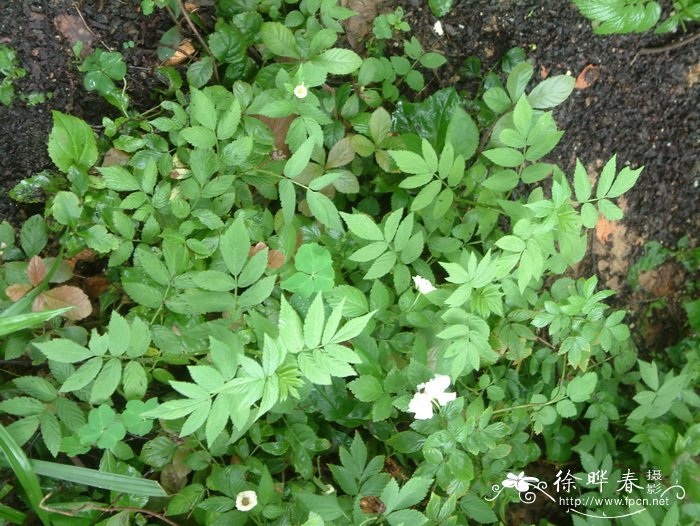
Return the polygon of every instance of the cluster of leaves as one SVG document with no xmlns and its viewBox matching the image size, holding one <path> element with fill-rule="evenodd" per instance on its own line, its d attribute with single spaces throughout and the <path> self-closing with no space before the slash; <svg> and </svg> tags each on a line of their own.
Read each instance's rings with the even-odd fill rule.
<svg viewBox="0 0 700 526">
<path fill-rule="evenodd" d="M 672 12 L 660 23 L 662 8 L 658 2 L 651 0 L 573 0 L 583 16 L 593 21 L 595 34 L 611 34 L 637 32 L 645 32 L 656 26 L 655 33 L 663 33 L 676 32 L 680 26 L 685 32 L 687 23 L 700 21 L 700 0 L 678 0 L 672 2 Z"/>
<path fill-rule="evenodd" d="M 0 44 L 0 103 L 6 106 L 10 106 L 15 98 L 15 93 L 14 82 L 18 79 L 23 78 L 26 74 L 26 70 L 20 67 L 16 53 L 12 48 L 4 44 Z"/>
<path fill-rule="evenodd" d="M 482 500 L 495 481 L 544 457 L 558 464 L 580 461 L 585 470 L 610 468 L 621 457 L 659 463 L 687 481 L 698 468 L 686 453 L 695 450 L 698 361 L 686 352 L 670 370 L 637 359 L 623 315 L 602 303 L 613 292 L 598 289 L 597 280 L 565 278 L 564 273 L 584 257 L 588 232 L 602 215 L 613 221 L 623 214 L 614 201 L 634 185 L 641 172 L 608 161 L 594 189 L 581 162 L 570 178 L 545 158 L 561 139 L 552 112 L 574 89 L 571 76 L 553 76 L 532 87 L 533 65 L 516 59 L 488 78 L 478 100 L 467 101 L 451 87 L 414 101 L 401 98 L 400 84 L 421 92 L 424 82 L 416 67 L 437 68 L 445 61 L 412 38 L 404 42 L 404 56 L 364 58 L 335 44 L 351 12 L 333 0 L 219 2 L 217 27 L 205 39 L 212 53 L 186 66 L 185 80 L 175 68 L 164 68 L 172 96 L 161 102 L 158 113 L 107 120 L 101 141 L 84 121 L 56 111 L 48 148 L 61 177 L 43 215 L 22 226 L 18 246 L 11 226 L 0 226 L 4 257 L 0 281 L 4 305 L 55 295 L 48 282 L 60 276 L 63 258 L 88 253 L 98 260 L 106 284 L 89 319 L 63 325 L 55 317 L 39 335 L 22 326 L 2 343 L 5 356 L 35 365 L 0 387 L 0 410 L 10 415 L 9 435 L 36 455 L 82 457 L 104 472 L 139 477 L 149 471 L 172 497 L 149 502 L 149 496 L 91 491 L 90 499 L 107 503 L 115 517 L 99 517 L 90 505 L 70 512 L 70 523 L 110 525 L 151 514 L 208 526 L 231 524 L 467 524 L 468 519 L 489 524 L 505 516 L 507 497 L 494 508 Z M 430 419 L 415 421 L 407 410 L 417 387 L 437 374 L 450 376 L 457 396 Z M 60 510 L 82 498 L 79 487 L 51 497 Z M 48 272 L 44 256 L 50 231 L 61 251 Z M 111 59 L 100 54 L 88 74 L 104 81 Z M 436 289 L 421 295 L 410 285 L 417 274 L 433 283 Z M 682 437 L 672 428 L 676 418 L 692 426 Z M 254 507 L 238 502 L 242 492 L 256 492 Z M 634 386 L 635 399 L 622 399 L 619 386 Z M 626 448 L 618 433 L 638 445 L 636 453 Z M 662 519 L 667 510 L 659 507 L 648 520 Z M 143 1 L 146 10 L 171 3 Z M 697 509 L 687 509 L 683 516 L 697 520 Z"/>
</svg>

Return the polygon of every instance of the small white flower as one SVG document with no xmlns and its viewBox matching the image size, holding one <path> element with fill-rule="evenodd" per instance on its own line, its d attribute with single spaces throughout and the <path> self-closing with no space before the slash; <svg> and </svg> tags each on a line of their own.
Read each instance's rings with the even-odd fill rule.
<svg viewBox="0 0 700 526">
<path fill-rule="evenodd" d="M 302 99 L 306 97 L 308 93 L 308 91 L 303 82 L 301 84 L 296 86 L 293 91 L 295 96 L 298 98 Z"/>
<path fill-rule="evenodd" d="M 427 279 L 417 275 L 412 278 L 417 289 L 421 294 L 427 294 L 436 290 L 432 283 Z"/>
<path fill-rule="evenodd" d="M 449 376 L 443 375 L 436 375 L 433 379 L 425 383 L 420 384 L 416 387 L 418 391 L 413 397 L 409 403 L 408 408 L 408 412 L 415 413 L 415 418 L 419 420 L 429 419 L 433 417 L 433 402 L 437 402 L 439 406 L 444 406 L 449 402 L 456 399 L 456 393 L 449 393 L 445 392 L 450 384 L 450 380 Z"/>
<path fill-rule="evenodd" d="M 444 31 L 440 20 L 436 21 L 433 27 L 433 31 L 439 36 L 444 36 Z"/>
<path fill-rule="evenodd" d="M 415 413 L 415 418 L 419 420 L 429 419 L 433 417 L 433 412 L 432 397 L 422 392 L 417 392 L 409 403 L 408 408 L 408 412 Z"/>
<path fill-rule="evenodd" d="M 237 494 L 236 499 L 236 507 L 239 511 L 246 512 L 254 508 L 257 504 L 257 496 L 256 492 L 251 490 L 246 490 L 248 491 L 243 491 Z"/>
<path fill-rule="evenodd" d="M 529 489 L 530 483 L 540 481 L 535 477 L 529 477 L 525 476 L 524 472 L 520 472 L 520 474 L 516 476 L 515 474 L 511 473 L 507 473 L 507 479 L 502 482 L 502 486 L 509 488 L 516 488 L 520 492 L 525 492 Z"/>
</svg>

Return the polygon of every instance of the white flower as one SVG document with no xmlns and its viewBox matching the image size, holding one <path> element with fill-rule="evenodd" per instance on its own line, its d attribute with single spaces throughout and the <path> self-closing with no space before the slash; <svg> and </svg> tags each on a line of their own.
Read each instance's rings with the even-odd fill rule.
<svg viewBox="0 0 700 526">
<path fill-rule="evenodd" d="M 236 507 L 239 511 L 246 512 L 254 508 L 257 504 L 257 496 L 256 492 L 251 490 L 246 490 L 248 491 L 243 491 L 237 494 L 236 499 Z"/>
<path fill-rule="evenodd" d="M 308 93 L 308 91 L 303 82 L 301 84 L 296 86 L 293 91 L 295 96 L 298 98 L 302 99 L 306 97 Z"/>
<path fill-rule="evenodd" d="M 417 289 L 421 294 L 427 294 L 436 290 L 432 283 L 427 279 L 417 275 L 412 278 Z"/>
<path fill-rule="evenodd" d="M 419 420 L 429 419 L 433 417 L 433 402 L 437 402 L 439 406 L 444 406 L 449 402 L 456 399 L 456 393 L 449 393 L 445 392 L 450 384 L 450 380 L 449 376 L 443 375 L 436 375 L 433 379 L 425 383 L 419 384 L 417 387 L 418 391 L 410 401 L 408 407 L 408 412 L 415 413 L 415 418 Z"/>
<path fill-rule="evenodd" d="M 512 473 L 507 473 L 507 479 L 502 482 L 502 485 L 509 488 L 514 487 L 520 492 L 526 492 L 529 488 L 531 482 L 540 482 L 536 477 L 529 477 L 525 476 L 524 472 L 520 472 L 517 476 Z"/>
<path fill-rule="evenodd" d="M 433 31 L 439 36 L 444 36 L 444 31 L 440 20 L 436 21 L 433 27 Z"/>
</svg>

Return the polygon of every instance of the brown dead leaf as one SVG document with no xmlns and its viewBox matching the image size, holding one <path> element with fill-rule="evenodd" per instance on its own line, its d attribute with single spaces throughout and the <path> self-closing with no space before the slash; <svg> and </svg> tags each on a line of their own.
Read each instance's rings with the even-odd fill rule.
<svg viewBox="0 0 700 526">
<path fill-rule="evenodd" d="M 287 133 L 291 124 L 298 115 L 294 114 L 283 118 L 271 118 L 260 115 L 253 115 L 257 118 L 269 126 L 273 134 L 275 143 L 275 150 L 272 155 L 274 159 L 287 159 L 291 154 L 289 147 L 286 142 Z"/>
<path fill-rule="evenodd" d="M 595 233 L 597 240 L 601 243 L 606 243 L 611 236 L 616 233 L 618 228 L 618 224 L 605 218 L 602 214 L 599 218 L 595 228 Z"/>
<path fill-rule="evenodd" d="M 700 63 L 697 63 L 689 68 L 686 77 L 687 84 L 689 88 L 694 86 L 700 78 Z"/>
<path fill-rule="evenodd" d="M 263 242 L 259 242 L 252 246 L 249 250 L 249 258 L 260 252 L 266 248 L 267 248 L 267 245 Z"/>
<path fill-rule="evenodd" d="M 9 286 L 5 289 L 5 293 L 8 298 L 13 301 L 17 301 L 27 294 L 32 288 L 32 286 L 25 284 L 14 284 Z"/>
<path fill-rule="evenodd" d="M 360 52 L 364 51 L 364 41 L 369 32 L 378 13 L 376 0 L 341 0 L 341 5 L 355 11 L 357 15 L 345 20 L 344 23 L 348 40 L 352 48 L 356 51 Z"/>
<path fill-rule="evenodd" d="M 86 278 L 83 286 L 85 291 L 90 298 L 96 299 L 109 287 L 110 283 L 105 277 L 99 275 Z"/>
<path fill-rule="evenodd" d="M 93 35 L 79 16 L 63 14 L 54 17 L 54 24 L 60 33 L 69 43 L 71 48 L 78 42 L 83 42 L 82 56 L 87 56 L 92 50 L 91 46 L 94 39 Z"/>
<path fill-rule="evenodd" d="M 105 154 L 103 159 L 102 166 L 106 167 L 111 166 L 118 165 L 122 166 L 127 164 L 130 159 L 130 155 L 127 153 L 122 151 L 115 148 L 110 148 Z"/>
<path fill-rule="evenodd" d="M 165 66 L 176 66 L 184 62 L 190 58 L 195 54 L 195 49 L 193 45 L 190 40 L 183 40 L 179 45 L 173 56 L 164 61 L 163 64 Z"/>
<path fill-rule="evenodd" d="M 540 68 L 539 72 L 540 78 L 544 80 L 545 79 L 548 77 L 550 70 L 550 69 L 543 65 L 541 65 Z"/>
<path fill-rule="evenodd" d="M 48 309 L 57 309 L 71 306 L 75 308 L 62 315 L 67 318 L 74 321 L 84 319 L 92 313 L 92 306 L 89 298 L 82 290 L 76 287 L 63 285 L 39 294 L 43 302 L 43 306 Z"/>
<path fill-rule="evenodd" d="M 600 67 L 592 64 L 587 64 L 579 74 L 576 79 L 575 88 L 581 90 L 589 88 L 593 84 L 600 78 Z"/>
<path fill-rule="evenodd" d="M 29 281 L 31 285 L 35 287 L 40 284 L 45 277 L 47 273 L 46 266 L 42 258 L 38 256 L 33 256 L 30 260 L 28 264 L 27 271 L 27 276 Z"/>
</svg>

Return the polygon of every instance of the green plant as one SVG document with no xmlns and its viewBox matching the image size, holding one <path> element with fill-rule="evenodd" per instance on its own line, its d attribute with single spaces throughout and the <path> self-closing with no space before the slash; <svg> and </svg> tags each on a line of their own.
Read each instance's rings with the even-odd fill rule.
<svg viewBox="0 0 700 526">
<path fill-rule="evenodd" d="M 27 72 L 19 64 L 16 53 L 12 48 L 4 44 L 0 44 L 0 103 L 6 106 L 10 106 L 15 98 L 15 94 L 14 81 L 24 77 Z"/>
<path fill-rule="evenodd" d="M 388 40 L 393 38 L 395 34 L 399 34 L 402 32 L 406 32 L 410 31 L 410 26 L 404 19 L 404 13 L 403 8 L 399 6 L 392 12 L 383 13 L 374 18 L 372 32 L 375 38 L 379 40 Z"/>
<path fill-rule="evenodd" d="M 124 115 L 128 116 L 127 109 L 129 101 L 126 91 L 126 82 L 125 78 L 127 69 L 121 53 L 114 51 L 105 51 L 98 48 L 84 58 L 78 68 L 84 75 L 84 86 L 87 91 L 96 91 L 111 104 L 118 108 Z M 76 57 L 80 57 L 82 49 L 82 43 L 78 42 L 73 51 Z M 115 81 L 122 83 L 120 87 L 116 86 Z"/>
<path fill-rule="evenodd" d="M 448 14 L 451 9 L 453 4 L 452 0 L 429 0 L 428 4 L 432 13 L 437 17 L 442 17 Z"/>
<path fill-rule="evenodd" d="M 475 100 L 467 101 L 450 87 L 416 100 L 401 98 L 401 84 L 421 92 L 425 82 L 417 67 L 438 68 L 445 60 L 412 38 L 404 42 L 405 56 L 364 58 L 335 44 L 349 11 L 333 0 L 219 2 L 219 21 L 206 39 L 212 73 L 198 79 L 189 73 L 155 111 L 109 123 L 99 140 L 84 121 L 55 111 L 48 153 L 65 180 L 46 203 L 45 218 L 33 219 L 17 248 L 12 228 L 0 226 L 7 254 L 2 277 L 5 286 L 22 283 L 52 246 L 38 238 L 43 225 L 60 249 L 53 266 L 88 250 L 109 285 L 89 319 L 14 333 L 3 346 L 6 357 L 31 360 L 32 369 L 0 387 L 0 410 L 10 415 L 7 432 L 32 455 L 79 457 L 105 474 L 158 477 L 169 499 L 93 491 L 84 517 L 73 506 L 71 519 L 101 524 L 158 517 L 193 524 L 459 524 L 503 521 L 512 494 L 490 503 L 484 500 L 495 482 L 545 460 L 620 475 L 611 461 L 654 462 L 670 451 L 674 433 L 664 435 L 662 453 L 642 431 L 656 417 L 662 432 L 678 418 L 689 425 L 681 440 L 693 441 L 696 361 L 690 353 L 668 369 L 639 364 L 620 310 L 610 310 L 595 278 L 574 280 L 563 274 L 586 254 L 587 235 L 601 214 L 614 221 L 623 215 L 614 201 L 633 186 L 642 169 L 617 168 L 615 156 L 605 166 L 594 189 L 580 161 L 570 179 L 545 157 L 561 139 L 552 111 L 573 92 L 573 78 L 557 74 L 528 89 L 534 69 L 515 52 L 503 65 L 504 76 L 491 72 Z M 16 303 L 3 296 L 7 309 L 22 310 L 50 286 L 46 277 Z M 52 495 L 51 509 L 61 509 L 86 498 L 80 487 Z M 674 507 L 650 509 L 648 521 L 672 520 Z M 121 165 L 101 161 L 109 147 L 128 154 Z M 699 517 L 692 507 L 682 511 L 686 524 Z M 620 394 L 630 385 L 638 399 Z M 511 475 L 512 487 L 526 479 Z M 686 459 L 678 446 L 672 458 Z M 673 461 L 662 466 L 681 473 Z M 692 468 L 680 474 L 691 481 Z"/>
<path fill-rule="evenodd" d="M 673 9 L 668 17 L 658 25 L 662 12 L 662 7 L 658 2 L 647 0 L 574 0 L 581 14 L 594 22 L 594 33 L 601 34 L 638 32 L 644 32 L 657 25 L 654 33 L 663 33 L 674 32 L 680 27 L 685 31 L 687 22 L 696 22 L 700 20 L 700 2 L 696 0 L 679 0 L 672 3 Z"/>
</svg>

